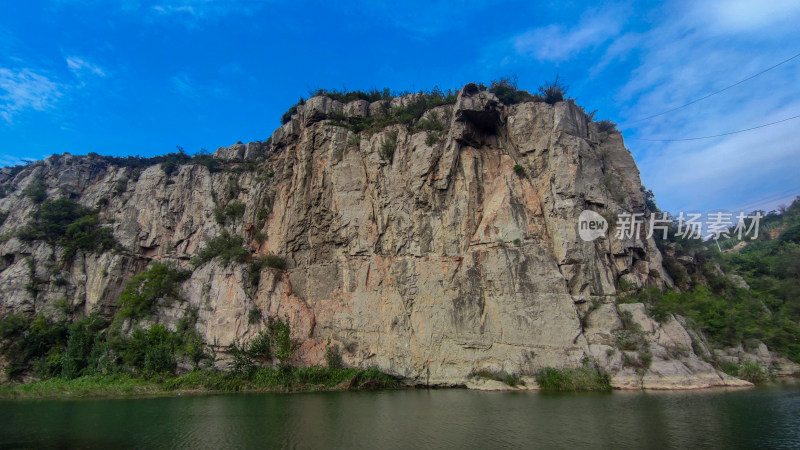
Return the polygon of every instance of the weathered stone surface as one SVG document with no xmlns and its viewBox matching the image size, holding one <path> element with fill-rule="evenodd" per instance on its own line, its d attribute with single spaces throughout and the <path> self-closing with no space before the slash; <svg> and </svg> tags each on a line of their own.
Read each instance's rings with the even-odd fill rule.
<svg viewBox="0 0 800 450">
<path fill-rule="evenodd" d="M 302 110 L 302 116 L 305 124 L 308 125 L 326 118 L 331 114 L 336 113 L 343 114 L 343 104 L 340 102 L 325 96 L 316 96 L 307 100 L 303 106 Z"/>
<path fill-rule="evenodd" d="M 352 118 L 364 118 L 369 116 L 369 111 L 370 103 L 365 100 L 354 100 L 344 105 L 344 113 L 347 117 Z"/>
<path fill-rule="evenodd" d="M 244 159 L 245 153 L 247 149 L 245 145 L 241 143 L 237 143 L 229 147 L 221 147 L 216 150 L 212 155 L 216 158 L 226 160 L 240 160 Z"/>
<path fill-rule="evenodd" d="M 623 241 L 612 235 L 587 243 L 578 236 L 577 217 L 584 208 L 607 214 L 623 212 L 645 213 L 639 173 L 619 134 L 599 132 L 581 109 L 571 103 L 502 105 L 495 96 L 472 85 L 462 90 L 456 103 L 427 112 L 446 123 L 439 139 L 430 145 L 427 131 L 413 133 L 399 123 L 361 136 L 323 120 L 333 113 L 377 116 L 385 110 L 381 103 L 351 102 L 345 105 L 324 96 L 311 97 L 292 119 L 273 133 L 271 150 L 259 142 L 218 150 L 219 159 L 266 159 L 255 171 L 213 172 L 197 164 L 184 164 L 168 176 L 158 164 L 141 170 L 111 165 L 97 156 L 51 158 L 15 173 L 0 168 L 0 181 L 10 194 L 0 200 L 0 211 L 9 211 L 0 236 L 24 228 L 36 206 L 20 190 L 37 179 L 45 180 L 49 197 L 69 196 L 89 207 L 100 205 L 99 216 L 125 250 L 80 254 L 57 269 L 53 263 L 64 250 L 41 242 L 27 243 L 14 238 L 0 242 L 0 314 L 12 311 L 53 313 L 52 304 L 65 297 L 83 313 L 99 309 L 111 316 L 124 281 L 156 259 L 190 269 L 189 258 L 224 229 L 243 238 L 253 256 L 273 253 L 287 258 L 287 270 L 264 269 L 256 286 L 245 263 L 224 267 L 216 259 L 197 268 L 182 287 L 185 302 L 161 306 L 152 321 L 174 326 L 189 308 L 198 308 L 198 328 L 207 341 L 223 345 L 253 336 L 265 324 L 248 320 L 249 312 L 257 307 L 265 317 L 289 317 L 293 335 L 301 344 L 295 357 L 297 365 L 321 363 L 328 341 L 340 348 L 346 365 L 376 367 L 413 383 L 497 388 L 496 384 L 469 377 L 477 370 L 503 371 L 529 378 L 542 367 L 578 367 L 588 357 L 612 373 L 615 386 L 622 388 L 682 388 L 737 384 L 694 355 L 695 347 L 710 352 L 678 317 L 661 325 L 648 317 L 642 305 L 615 305 L 616 286 L 622 277 L 638 285 L 663 285 L 665 278 L 656 244 L 641 235 Z M 619 311 L 629 311 L 646 335 L 653 357 L 653 366 L 642 374 L 624 366 L 613 335 L 621 326 Z M 214 214 L 232 202 L 244 203 L 244 215 L 218 222 Z M 382 154 L 384 145 L 395 131 L 397 144 L 390 158 Z M 609 176 L 619 181 L 622 198 L 603 182 Z M 391 100 L 391 106 L 404 106 L 417 99 L 414 95 Z M 33 279 L 38 287 L 35 295 L 24 287 Z M 584 317 L 592 300 L 600 305 Z"/>
</svg>

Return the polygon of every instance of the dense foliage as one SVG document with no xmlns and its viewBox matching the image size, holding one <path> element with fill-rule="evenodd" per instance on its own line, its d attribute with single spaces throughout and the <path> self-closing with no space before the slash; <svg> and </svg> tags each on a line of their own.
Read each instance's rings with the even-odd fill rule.
<svg viewBox="0 0 800 450">
<path fill-rule="evenodd" d="M 241 236 L 232 235 L 224 230 L 221 234 L 207 241 L 205 245 L 192 260 L 192 263 L 196 268 L 216 258 L 218 258 L 226 266 L 232 262 L 245 263 L 251 255 L 243 246 L 244 240 Z"/>
<path fill-rule="evenodd" d="M 116 316 L 121 320 L 128 318 L 139 318 L 150 314 L 158 301 L 171 302 L 181 300 L 180 283 L 188 279 L 191 273 L 187 271 L 178 270 L 164 263 L 155 262 L 145 271 L 132 277 L 126 284 L 125 288 L 118 300 L 119 309 Z"/>
<path fill-rule="evenodd" d="M 63 245 L 66 249 L 65 258 L 71 258 L 77 250 L 101 252 L 111 249 L 117 245 L 109 228 L 100 225 L 97 212 L 83 206 L 68 198 L 45 201 L 33 215 L 33 220 L 31 224 L 17 234 L 20 238 L 26 240 L 42 240 L 55 245 Z"/>
<path fill-rule="evenodd" d="M 160 323 L 143 328 L 133 328 L 128 334 L 96 314 L 70 323 L 66 317 L 58 320 L 47 319 L 40 314 L 29 319 L 22 315 L 11 315 L 0 322 L 0 349 L 7 363 L 4 373 L 13 379 L 28 372 L 43 381 L 0 387 L 0 397 L 24 397 L 76 395 L 125 395 L 140 392 L 164 392 L 202 389 L 218 391 L 266 390 L 360 389 L 390 388 L 399 385 L 395 379 L 374 369 L 344 368 L 338 352 L 333 352 L 326 367 L 296 368 L 290 363 L 298 343 L 291 338 L 288 320 L 270 319 L 267 327 L 247 343 L 234 342 L 228 350 L 231 357 L 228 372 L 214 369 L 215 352 L 203 342 L 195 327 L 197 312 L 190 309 L 173 332 Z M 193 369 L 182 375 L 177 375 L 179 360 L 191 361 Z M 270 364 L 274 356 L 279 362 L 277 366 Z"/>
<path fill-rule="evenodd" d="M 44 181 L 38 178 L 36 178 L 29 183 L 23 190 L 23 194 L 27 197 L 34 203 L 40 203 L 44 201 L 47 197 L 47 187 Z"/>
<path fill-rule="evenodd" d="M 640 301 L 647 304 L 651 315 L 658 320 L 664 320 L 672 312 L 689 318 L 717 345 L 751 347 L 761 340 L 771 349 L 785 355 L 795 362 L 800 362 L 800 248 L 796 234 L 800 226 L 800 200 L 796 200 L 785 211 L 767 215 L 762 223 L 758 239 L 747 243 L 742 249 L 732 247 L 739 242 L 734 236 L 719 241 L 721 252 L 713 241 L 675 239 L 670 232 L 670 240 L 657 242 L 665 255 L 664 265 L 669 274 L 682 289 L 663 293 L 653 288 L 641 290 L 624 301 Z M 751 288 L 738 287 L 731 279 L 730 274 L 742 276 Z M 691 256 L 694 263 L 688 266 L 678 261 L 677 256 Z M 675 257 L 670 255 L 668 244 L 676 253 Z"/>
<path fill-rule="evenodd" d="M 565 369 L 561 370 L 553 368 L 545 368 L 538 372 L 535 377 L 537 383 L 542 390 L 546 392 L 585 391 L 610 391 L 611 387 L 609 375 L 597 368 L 589 364 L 585 364 L 579 368 Z"/>
<path fill-rule="evenodd" d="M 502 78 L 499 80 L 493 80 L 488 88 L 488 91 L 496 95 L 500 101 L 507 105 L 511 105 L 528 101 L 545 101 L 542 97 L 537 95 L 533 95 L 526 91 L 518 89 L 517 86 L 516 78 Z"/>
</svg>

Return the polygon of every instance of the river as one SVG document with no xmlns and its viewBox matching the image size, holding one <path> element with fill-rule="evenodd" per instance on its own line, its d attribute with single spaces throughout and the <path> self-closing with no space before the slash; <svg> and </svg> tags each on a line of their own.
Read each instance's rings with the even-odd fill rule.
<svg viewBox="0 0 800 450">
<path fill-rule="evenodd" d="M 593 447 L 622 448 L 800 448 L 800 384 L 785 384 L 751 389 L 680 392 L 630 392 L 563 394 L 414 389 L 391 391 L 205 395 L 152 398 L 57 400 L 17 400 L 0 402 L 0 448 L 43 447 L 120 448 L 125 447 L 158 448 L 576 448 Z"/>
</svg>

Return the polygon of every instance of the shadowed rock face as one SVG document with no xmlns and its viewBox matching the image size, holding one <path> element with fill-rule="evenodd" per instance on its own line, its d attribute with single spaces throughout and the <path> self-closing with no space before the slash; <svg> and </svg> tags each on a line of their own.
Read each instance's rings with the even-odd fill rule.
<svg viewBox="0 0 800 450">
<path fill-rule="evenodd" d="M 485 369 L 529 376 L 542 367 L 577 367 L 589 356 L 611 372 L 616 387 L 687 388 L 737 383 L 698 358 L 692 348 L 710 351 L 699 339 L 693 339 L 677 317 L 659 325 L 634 307 L 630 314 L 645 332 L 654 361 L 650 369 L 637 372 L 622 365 L 624 351 L 615 350 L 614 332 L 622 326 L 619 310 L 634 305 L 615 305 L 618 279 L 637 286 L 670 283 L 661 267 L 661 257 L 652 239 L 604 237 L 589 243 L 578 238 L 577 217 L 586 208 L 605 214 L 645 211 L 638 170 L 619 133 L 601 133 L 580 107 L 569 102 L 504 105 L 493 95 L 469 85 L 462 90 L 455 105 L 439 106 L 424 116 L 443 121 L 444 130 L 433 140 L 426 131 L 411 133 L 405 125 L 391 125 L 377 132 L 356 134 L 325 119 L 330 115 L 357 117 L 381 114 L 385 107 L 360 100 L 346 104 L 323 97 L 311 98 L 288 123 L 273 132 L 271 146 L 251 143 L 218 150 L 214 157 L 224 160 L 267 158 L 255 171 L 224 170 L 211 173 L 206 167 L 187 163 L 168 176 L 157 164 L 139 171 L 113 165 L 98 157 L 55 156 L 17 172 L 0 168 L 0 183 L 13 192 L 0 200 L 0 211 L 11 212 L 0 230 L 0 235 L 23 228 L 35 206 L 20 192 L 30 182 L 45 180 L 50 198 L 68 196 L 87 206 L 103 204 L 100 214 L 126 252 L 79 253 L 70 264 L 57 264 L 64 249 L 41 242 L 27 243 L 13 237 L 0 244 L 0 311 L 55 313 L 53 303 L 64 296 L 85 313 L 99 308 L 111 315 L 124 281 L 156 258 L 189 268 L 188 260 L 224 227 L 214 220 L 214 210 L 232 202 L 244 202 L 245 214 L 224 225 L 231 233 L 244 236 L 253 254 L 276 253 L 288 259 L 287 271 L 264 269 L 256 286 L 248 278 L 247 264 L 222 265 L 216 260 L 199 267 L 183 285 L 185 303 L 162 306 L 151 320 L 173 326 L 188 307 L 199 308 L 198 327 L 208 340 L 222 345 L 254 335 L 263 325 L 248 323 L 248 312 L 257 306 L 266 316 L 289 317 L 294 337 L 303 342 L 296 355 L 297 364 L 321 363 L 328 340 L 342 349 L 346 364 L 363 367 L 374 366 L 417 384 L 468 384 L 470 373 Z M 397 146 L 389 160 L 382 153 L 382 146 L 396 135 Z M 35 296 L 24 287 L 33 279 L 39 285 Z M 392 100 L 393 107 L 413 101 L 411 96 Z"/>
</svg>

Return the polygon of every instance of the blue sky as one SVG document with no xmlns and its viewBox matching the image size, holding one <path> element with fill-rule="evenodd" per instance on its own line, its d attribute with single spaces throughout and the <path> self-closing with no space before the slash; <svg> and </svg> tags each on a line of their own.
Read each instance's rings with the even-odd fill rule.
<svg viewBox="0 0 800 450">
<path fill-rule="evenodd" d="M 800 119 L 748 133 L 701 141 L 656 143 L 636 138 L 681 138 L 710 135 L 746 128 L 800 114 L 800 57 L 738 87 L 671 114 L 638 123 L 633 121 L 675 107 L 742 79 L 800 52 L 800 2 L 793 0 L 750 1 L 600 2 L 416 1 L 402 3 L 367 0 L 344 4 L 300 0 L 295 2 L 219 0 L 50 0 L 19 2 L 0 0 L 0 165 L 14 164 L 24 158 L 40 159 L 58 152 L 151 156 L 173 151 L 178 144 L 190 152 L 267 138 L 278 125 L 281 114 L 311 89 L 326 88 L 417 90 L 430 87 L 457 88 L 470 81 L 485 81 L 516 73 L 521 88 L 532 90 L 559 72 L 582 107 L 618 123 L 641 169 L 644 184 L 655 191 L 660 207 L 674 212 L 771 208 L 800 194 Z"/>
</svg>

